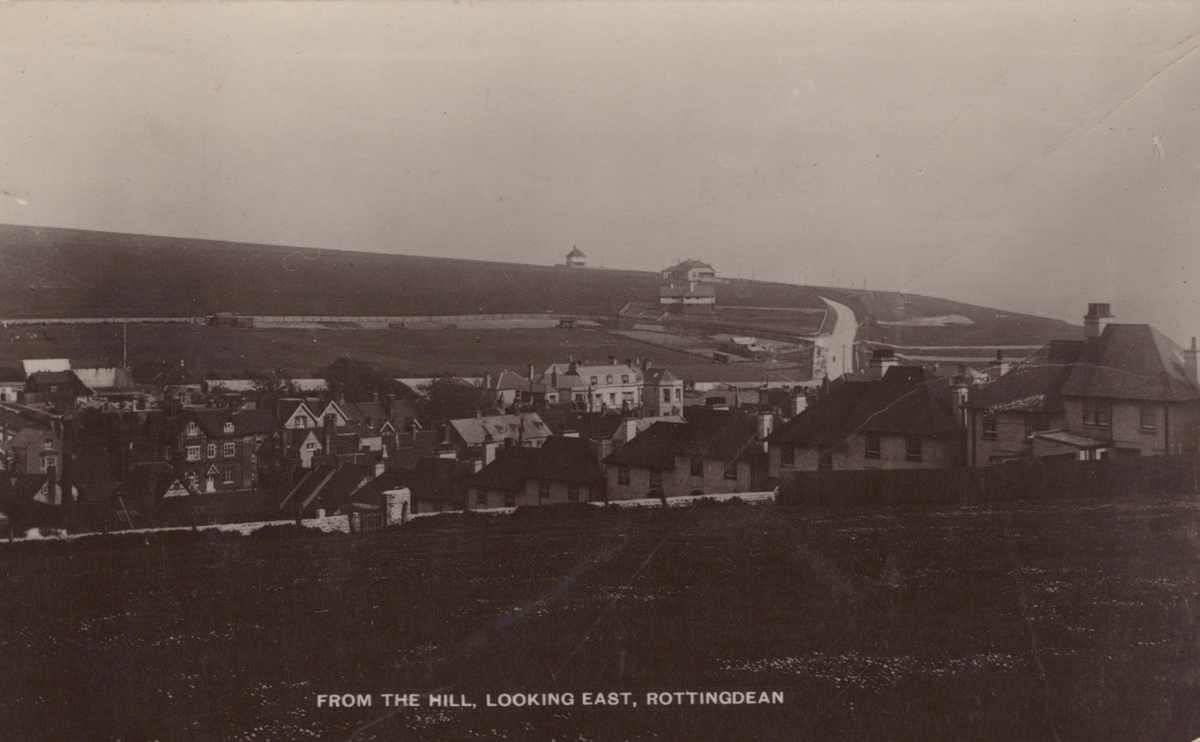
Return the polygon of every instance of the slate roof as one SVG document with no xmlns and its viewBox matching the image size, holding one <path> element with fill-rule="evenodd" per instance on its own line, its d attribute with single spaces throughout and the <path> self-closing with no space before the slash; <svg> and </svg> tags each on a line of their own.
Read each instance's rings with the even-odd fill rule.
<svg viewBox="0 0 1200 742">
<path fill-rule="evenodd" d="M 987 387 L 978 390 L 972 394 L 967 406 L 973 409 L 989 409 L 1000 411 L 1040 412 L 1050 414 L 1061 414 L 1063 410 L 1060 393 L 1062 385 L 1084 348 L 1084 341 L 1053 341 L 1037 351 Z"/>
<path fill-rule="evenodd" d="M 936 379 L 924 369 L 898 366 L 888 370 L 883 379 L 864 382 L 847 382 L 833 389 L 803 412 L 774 431 L 767 439 L 770 443 L 789 443 L 826 448 L 840 445 L 859 432 L 904 434 L 933 437 L 952 436 L 962 433 L 954 414 L 948 381 Z"/>
<path fill-rule="evenodd" d="M 492 384 L 489 389 L 498 391 L 509 390 L 514 390 L 527 391 L 530 387 L 530 381 L 516 373 L 504 369 L 496 378 L 492 380 Z"/>
<path fill-rule="evenodd" d="M 63 371 L 40 371 L 29 375 L 28 380 L 33 382 L 39 386 L 67 383 L 73 385 L 81 383 L 73 371 L 67 370 Z"/>
<path fill-rule="evenodd" d="M 533 462 L 538 449 L 519 447 L 502 450 L 493 461 L 469 478 L 468 485 L 487 489 L 509 490 L 523 487 L 528 478 L 527 473 Z M 547 443 L 552 439 L 547 439 Z"/>
<path fill-rule="evenodd" d="M 666 383 L 681 381 L 666 368 L 649 368 L 645 373 L 645 383 L 649 385 L 660 385 Z"/>
<path fill-rule="evenodd" d="M 1184 367 L 1182 349 L 1167 337 L 1148 325 L 1109 324 L 1099 338 L 1088 340 L 1065 380 L 1060 393 L 1064 396 L 1073 396 L 1158 401 L 1182 401 L 1200 399 L 1200 389 L 1190 380 Z"/>
<path fill-rule="evenodd" d="M 314 492 L 323 482 L 334 474 L 335 470 L 331 466 L 322 465 L 308 471 L 293 487 L 281 501 L 279 505 L 279 510 L 288 510 L 308 501 Z"/>
<path fill-rule="evenodd" d="M 357 489 L 351 496 L 347 502 L 360 505 L 378 506 L 381 502 L 382 494 L 387 491 L 400 488 L 402 485 L 403 473 L 394 469 L 387 469 L 381 474 Z"/>
<path fill-rule="evenodd" d="M 577 257 L 587 257 L 576 245 L 567 255 L 568 258 Z"/>
<path fill-rule="evenodd" d="M 495 460 L 467 480 L 469 485 L 489 489 L 509 490 L 523 487 L 528 480 L 533 479 L 599 487 L 604 483 L 604 476 L 588 442 L 582 439 L 559 436 L 554 436 L 547 439 L 540 448 L 512 448 L 502 451 Z"/>
<path fill-rule="evenodd" d="M 357 489 L 373 476 L 373 468 L 363 465 L 344 463 L 339 466 L 333 474 L 314 491 L 310 493 L 305 503 L 305 507 L 316 507 L 325 509 L 328 514 L 336 513 L 348 502 Z"/>
<path fill-rule="evenodd" d="M 465 493 L 462 484 L 466 482 L 465 472 L 461 471 L 460 463 L 453 459 L 434 457 L 427 457 L 419 460 L 413 470 L 403 475 L 403 486 L 409 488 L 414 502 L 424 500 L 453 505 L 458 502 L 465 506 Z"/>
<path fill-rule="evenodd" d="M 705 408 L 693 408 L 685 413 L 685 424 L 661 421 L 655 423 L 605 459 L 604 463 L 662 469 L 671 469 L 676 455 L 701 456 L 729 461 L 762 459 L 764 453 L 761 445 L 757 445 L 757 417 L 734 410 L 717 410 Z"/>
<path fill-rule="evenodd" d="M 544 438 L 551 434 L 550 430 L 536 413 L 524 413 L 517 415 L 506 415 L 450 420 L 449 424 L 468 446 L 482 445 L 489 442 L 501 442 L 507 440 L 530 440 Z"/>
</svg>

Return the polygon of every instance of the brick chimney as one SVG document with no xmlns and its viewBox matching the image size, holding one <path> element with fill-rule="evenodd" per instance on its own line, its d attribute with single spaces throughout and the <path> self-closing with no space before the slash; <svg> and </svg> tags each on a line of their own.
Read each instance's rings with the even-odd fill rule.
<svg viewBox="0 0 1200 742">
<path fill-rule="evenodd" d="M 889 368 L 898 365 L 893 350 L 888 348 L 879 348 L 874 350 L 869 363 L 869 378 L 872 380 L 879 380 L 883 378 Z"/>
<path fill-rule="evenodd" d="M 1109 303 L 1088 303 L 1088 313 L 1084 316 L 1085 339 L 1093 339 L 1098 338 L 1102 335 L 1105 328 L 1113 318 L 1110 305 Z"/>
<path fill-rule="evenodd" d="M 1004 356 L 1002 350 L 997 349 L 996 353 L 995 364 L 997 371 L 997 376 L 1004 376 L 1010 369 L 1010 364 Z"/>
<path fill-rule="evenodd" d="M 1200 350 L 1197 349 L 1197 337 L 1191 337 L 1191 347 L 1183 351 L 1186 372 L 1189 379 L 1195 385 L 1200 387 L 1200 369 L 1198 369 L 1198 356 L 1200 356 Z"/>
</svg>

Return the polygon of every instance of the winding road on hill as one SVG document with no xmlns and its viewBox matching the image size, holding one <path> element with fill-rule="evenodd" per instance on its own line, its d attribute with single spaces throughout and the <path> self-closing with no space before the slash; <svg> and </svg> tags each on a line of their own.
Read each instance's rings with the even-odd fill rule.
<svg viewBox="0 0 1200 742">
<path fill-rule="evenodd" d="M 845 374 L 854 372 L 854 343 L 858 328 L 856 315 L 848 306 L 823 297 L 819 297 L 830 308 L 837 318 L 835 323 L 828 333 L 815 338 L 814 343 L 824 348 L 826 353 L 826 375 L 831 382 Z"/>
</svg>

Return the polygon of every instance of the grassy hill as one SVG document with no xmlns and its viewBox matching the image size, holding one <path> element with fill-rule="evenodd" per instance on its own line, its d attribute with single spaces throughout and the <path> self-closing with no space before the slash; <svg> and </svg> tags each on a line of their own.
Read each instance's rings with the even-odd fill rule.
<svg viewBox="0 0 1200 742">
<path fill-rule="evenodd" d="M 112 316 L 190 316 L 225 311 L 249 314 L 424 315 L 547 312 L 614 315 L 628 302 L 656 303 L 660 279 L 657 273 L 613 270 L 572 270 L 561 267 L 274 246 L 0 224 L 0 318 Z M 820 295 L 848 304 L 862 321 L 899 322 L 949 316 L 964 317 L 970 322 L 937 326 L 876 325 L 870 339 L 901 344 L 1037 344 L 1056 337 L 1076 337 L 1080 331 L 1067 323 L 917 295 L 736 280 L 718 285 L 718 306 L 824 308 Z"/>
</svg>

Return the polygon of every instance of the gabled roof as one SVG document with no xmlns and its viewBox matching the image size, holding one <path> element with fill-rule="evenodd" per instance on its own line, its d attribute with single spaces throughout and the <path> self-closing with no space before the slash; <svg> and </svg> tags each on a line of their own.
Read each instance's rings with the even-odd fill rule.
<svg viewBox="0 0 1200 742">
<path fill-rule="evenodd" d="M 927 436 L 952 436 L 960 433 L 949 390 L 949 381 L 936 379 L 924 369 L 898 366 L 889 369 L 882 380 L 846 382 L 836 387 L 799 415 L 788 421 L 766 438 L 771 443 L 789 443 L 826 448 L 841 445 L 858 433 L 864 432 Z"/>
<path fill-rule="evenodd" d="M 497 391 L 510 390 L 516 390 L 525 391 L 530 389 L 530 381 L 516 373 L 504 369 L 496 378 L 492 380 L 489 389 Z"/>
<path fill-rule="evenodd" d="M 281 425 L 291 418 L 296 412 L 302 408 L 307 416 L 315 420 L 317 417 L 304 399 L 296 398 L 285 398 L 279 400 L 277 404 L 277 414 L 276 418 Z"/>
<path fill-rule="evenodd" d="M 1050 414 L 1061 414 L 1063 410 L 1060 393 L 1063 384 L 1084 347 L 1084 341 L 1061 340 L 1053 341 L 1037 351 L 994 382 L 972 394 L 967 406 L 971 408 L 998 411 L 1038 412 Z"/>
<path fill-rule="evenodd" d="M 15 435 L 8 441 L 3 444 L 3 447 L 10 449 L 27 447 L 31 444 L 37 443 L 47 439 L 53 439 L 53 433 L 49 430 L 33 428 L 24 428 Z"/>
<path fill-rule="evenodd" d="M 567 255 L 568 258 L 577 257 L 587 257 L 576 245 Z"/>
<path fill-rule="evenodd" d="M 1072 396 L 1162 401 L 1179 401 L 1200 399 L 1200 389 L 1189 379 L 1184 366 L 1182 351 L 1176 344 L 1149 325 L 1109 324 L 1099 338 L 1088 340 L 1064 381 L 1061 391 L 1062 396 Z"/>
</svg>

